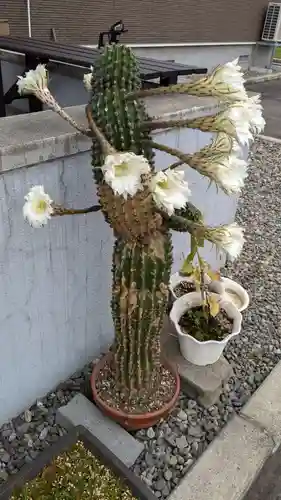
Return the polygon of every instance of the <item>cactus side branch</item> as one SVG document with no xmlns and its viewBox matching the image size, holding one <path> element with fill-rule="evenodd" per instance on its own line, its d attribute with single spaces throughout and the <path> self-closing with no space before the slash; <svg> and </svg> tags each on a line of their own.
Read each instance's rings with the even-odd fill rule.
<svg viewBox="0 0 281 500">
<path fill-rule="evenodd" d="M 89 137 L 92 137 L 92 134 L 90 130 L 85 128 L 84 126 L 77 123 L 55 100 L 49 106 L 49 107 L 74 128 L 79 132 Z M 48 105 L 48 101 L 44 103 Z"/>
<path fill-rule="evenodd" d="M 175 162 L 169 166 L 164 169 L 161 170 L 164 172 L 168 170 L 172 170 L 176 168 L 177 168 L 185 163 L 184 161 L 180 160 L 176 162 Z"/>
<path fill-rule="evenodd" d="M 102 149 L 104 155 L 107 155 L 116 153 L 116 151 L 108 141 L 104 135 L 96 124 L 93 118 L 92 113 L 91 104 L 86 105 L 86 114 L 89 125 L 90 128 L 93 136 L 96 137 L 99 142 Z"/>
<path fill-rule="evenodd" d="M 171 224 L 178 228 L 177 230 L 181 232 L 189 232 L 191 235 L 194 231 L 194 222 L 186 219 L 185 217 L 178 215 L 174 214 L 170 216 L 166 213 L 162 211 L 159 211 L 159 212 L 163 218 L 164 219 L 169 223 L 173 223 Z"/>
<path fill-rule="evenodd" d="M 101 209 L 100 205 L 94 205 L 86 208 L 80 209 L 67 208 L 59 205 L 54 205 L 53 208 L 54 208 L 54 212 L 52 215 L 52 217 L 56 216 L 71 215 L 81 214 L 85 214 L 93 212 L 97 212 L 101 210 Z"/>
<path fill-rule="evenodd" d="M 152 96 L 172 94 L 181 94 L 190 93 L 192 96 L 192 89 L 197 83 L 196 78 L 192 77 L 183 83 L 174 84 L 167 87 L 158 87 L 145 89 L 141 89 L 137 91 L 128 93 L 127 98 L 131 99 L 151 97 Z M 250 77 L 244 80 L 245 85 L 255 83 L 274 80 L 281 79 L 281 71 L 268 75 L 261 75 L 254 77 Z M 206 78 L 209 75 L 205 75 Z"/>
<path fill-rule="evenodd" d="M 188 164 L 192 156 L 184 153 L 179 150 L 175 148 L 173 148 L 163 144 L 157 143 L 153 141 L 148 141 L 151 146 L 151 147 L 160 151 L 166 152 L 172 156 L 177 157 L 180 161 L 175 163 L 170 167 L 167 168 L 175 168 L 179 166 L 181 164 Z"/>
<path fill-rule="evenodd" d="M 152 96 L 160 95 L 175 94 L 180 94 L 187 93 L 189 88 L 190 83 L 191 83 L 195 80 L 191 79 L 183 83 L 176 84 L 165 87 L 158 87 L 145 89 L 141 89 L 137 91 L 133 92 L 127 94 L 127 98 L 132 99 L 140 98 L 138 99 L 140 99 Z"/>
<path fill-rule="evenodd" d="M 142 124 L 142 128 L 149 130 L 149 131 L 156 130 L 172 128 L 180 128 L 184 127 L 194 129 L 198 128 L 198 125 L 201 125 L 202 121 L 203 121 L 201 117 L 197 119 L 181 119 L 177 120 L 173 119 L 169 120 L 150 120 Z M 206 117 L 203 118 L 206 120 Z"/>
</svg>

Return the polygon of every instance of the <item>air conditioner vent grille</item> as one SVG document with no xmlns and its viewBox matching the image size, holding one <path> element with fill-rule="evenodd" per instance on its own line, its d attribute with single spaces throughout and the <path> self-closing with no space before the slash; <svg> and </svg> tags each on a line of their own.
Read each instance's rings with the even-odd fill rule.
<svg viewBox="0 0 281 500">
<path fill-rule="evenodd" d="M 266 17 L 264 24 L 262 36 L 262 40 L 273 41 L 278 41 L 281 36 L 280 30 L 281 12 L 281 4 L 276 3 L 271 1 L 268 6 Z"/>
</svg>

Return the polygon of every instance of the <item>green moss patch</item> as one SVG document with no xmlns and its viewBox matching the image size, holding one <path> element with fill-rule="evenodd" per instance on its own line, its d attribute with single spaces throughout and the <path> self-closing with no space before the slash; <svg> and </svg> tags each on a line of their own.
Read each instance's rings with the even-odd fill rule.
<svg viewBox="0 0 281 500">
<path fill-rule="evenodd" d="M 119 500 L 136 500 L 130 491 L 114 473 L 100 462 L 89 450 L 87 450 L 82 442 L 78 441 L 70 450 L 61 454 L 34 479 L 26 484 L 20 491 L 15 491 L 10 500 Z"/>
</svg>

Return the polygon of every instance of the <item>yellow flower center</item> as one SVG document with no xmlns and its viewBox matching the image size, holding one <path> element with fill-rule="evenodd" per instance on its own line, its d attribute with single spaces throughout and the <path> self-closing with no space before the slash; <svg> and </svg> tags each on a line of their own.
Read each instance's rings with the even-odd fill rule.
<svg viewBox="0 0 281 500">
<path fill-rule="evenodd" d="M 43 214 L 47 209 L 47 203 L 46 201 L 41 199 L 42 200 L 38 200 L 34 201 L 33 206 L 32 204 L 34 212 L 38 214 Z"/>
<path fill-rule="evenodd" d="M 168 189 L 169 187 L 169 185 L 168 180 L 162 180 L 157 183 L 160 188 L 164 189 Z"/>
<path fill-rule="evenodd" d="M 118 178 L 118 176 L 123 176 L 126 172 L 128 169 L 128 164 L 126 162 L 122 162 L 121 164 L 115 166 L 115 174 Z"/>
</svg>

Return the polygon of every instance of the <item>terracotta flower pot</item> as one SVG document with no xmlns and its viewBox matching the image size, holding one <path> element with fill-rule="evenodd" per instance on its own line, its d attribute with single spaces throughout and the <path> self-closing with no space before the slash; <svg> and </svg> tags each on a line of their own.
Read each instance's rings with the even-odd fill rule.
<svg viewBox="0 0 281 500">
<path fill-rule="evenodd" d="M 176 382 L 175 391 L 173 396 L 169 402 L 164 404 L 161 409 L 147 413 L 139 414 L 130 414 L 109 406 L 104 400 L 102 400 L 97 391 L 96 384 L 96 380 L 100 371 L 104 367 L 105 363 L 109 361 L 112 356 L 112 353 L 108 353 L 94 366 L 91 378 L 91 386 L 94 400 L 102 412 L 117 422 L 123 427 L 128 430 L 136 430 L 150 427 L 154 425 L 163 418 L 167 417 L 174 407 L 178 398 L 180 390 L 180 379 L 176 369 L 165 361 L 165 365 L 174 377 Z"/>
</svg>

